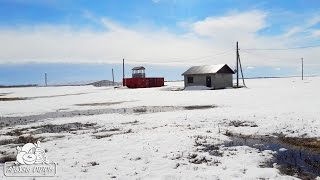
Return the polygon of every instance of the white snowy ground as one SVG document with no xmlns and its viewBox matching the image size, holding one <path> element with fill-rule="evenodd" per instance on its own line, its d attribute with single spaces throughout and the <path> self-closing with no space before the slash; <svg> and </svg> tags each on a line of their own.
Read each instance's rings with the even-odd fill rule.
<svg viewBox="0 0 320 180">
<path fill-rule="evenodd" d="M 204 141 L 214 144 L 219 144 L 229 139 L 224 133 L 228 131 L 234 133 L 265 135 L 271 135 L 275 133 L 282 133 L 288 136 L 320 137 L 320 94 L 320 77 L 310 77 L 303 81 L 298 78 L 268 79 L 254 79 L 246 81 L 248 88 L 235 89 L 192 91 L 170 91 L 183 86 L 183 82 L 172 82 L 161 88 L 137 89 L 114 89 L 110 87 L 99 88 L 90 86 L 10 88 L 6 89 L 0 89 L 0 93 L 10 93 L 3 97 L 27 97 L 54 96 L 17 101 L 0 101 L 0 116 L 22 116 L 49 112 L 104 108 L 122 108 L 142 106 L 177 106 L 200 105 L 216 105 L 218 108 L 198 110 L 183 110 L 168 112 L 141 114 L 106 114 L 100 115 L 50 119 L 26 125 L 15 126 L 14 128 L 22 128 L 47 124 L 63 124 L 75 122 L 88 123 L 98 123 L 99 129 L 86 130 L 73 133 L 43 134 L 35 135 L 41 137 L 61 135 L 65 137 L 50 140 L 42 143 L 43 147 L 48 150 L 47 155 L 51 161 L 58 163 L 58 172 L 57 179 L 107 179 L 111 178 L 122 179 L 257 179 L 261 178 L 280 179 L 294 179 L 293 177 L 283 175 L 275 168 L 259 168 L 261 164 L 272 157 L 272 151 L 257 152 L 259 150 L 244 146 L 219 150 L 223 151 L 223 157 L 210 155 L 206 152 L 199 151 L 195 145 L 195 140 Z M 228 122 L 236 120 L 246 121 L 259 127 L 231 127 Z M 108 103 L 110 102 L 124 102 L 119 104 L 100 106 L 78 106 L 74 104 L 93 103 Z M 190 163 L 194 154 L 198 155 L 195 159 L 207 158 L 208 162 L 199 164 Z M 13 129 L 4 128 L 0 129 L 1 139 L 9 139 L 13 137 L 2 135 Z M 16 151 L 11 146 L 0 146 L 1 151 Z M 114 133 L 113 136 L 97 139 L 95 135 L 107 135 Z M 120 131 L 110 132 L 105 130 L 117 128 Z M 100 165 L 91 166 L 89 162 L 96 162 Z M 0 169 L 0 178 L 4 178 L 2 171 Z"/>
</svg>

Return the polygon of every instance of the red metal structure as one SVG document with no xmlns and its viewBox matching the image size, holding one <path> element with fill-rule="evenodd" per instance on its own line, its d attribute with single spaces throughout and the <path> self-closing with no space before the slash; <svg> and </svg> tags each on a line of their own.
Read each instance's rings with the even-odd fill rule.
<svg viewBox="0 0 320 180">
<path fill-rule="evenodd" d="M 127 86 L 129 88 L 144 88 L 155 87 L 159 87 L 164 86 L 164 78 L 162 77 L 158 77 L 146 78 L 145 75 L 145 68 L 141 66 L 142 67 L 134 67 L 132 70 L 132 78 L 125 78 L 123 79 L 125 86 Z"/>
</svg>

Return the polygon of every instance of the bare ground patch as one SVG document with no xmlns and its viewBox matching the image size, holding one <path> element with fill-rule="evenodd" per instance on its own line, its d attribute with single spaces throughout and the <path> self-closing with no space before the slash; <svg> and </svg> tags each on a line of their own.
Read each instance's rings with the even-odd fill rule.
<svg viewBox="0 0 320 180">
<path fill-rule="evenodd" d="M 135 121 L 125 122 L 120 124 L 126 125 L 127 124 L 136 125 L 140 122 L 136 120 Z"/>
<path fill-rule="evenodd" d="M 73 93 L 71 94 L 64 94 L 58 95 L 46 96 L 42 96 L 26 97 L 4 97 L 0 98 L 0 101 L 12 101 L 27 100 L 37 99 L 44 98 L 52 98 L 57 97 L 70 96 L 75 95 L 90 94 L 88 93 Z"/>
<path fill-rule="evenodd" d="M 27 98 L 19 97 L 2 97 L 4 98 L 0 98 L 0 101 L 14 101 L 23 100 L 27 100 Z"/>
<path fill-rule="evenodd" d="M 0 164 L 3 163 L 7 162 L 16 161 L 16 156 L 14 155 L 7 155 L 0 157 Z"/>
<path fill-rule="evenodd" d="M 88 123 L 82 124 L 84 123 L 74 122 L 76 123 L 58 124 L 47 124 L 39 126 L 33 126 L 29 128 L 27 128 L 15 129 L 11 131 L 6 133 L 5 135 L 14 136 L 19 136 L 23 134 L 33 134 L 31 135 L 46 133 L 54 133 L 69 132 L 81 130 L 87 130 L 99 128 L 98 127 L 96 123 Z"/>
<path fill-rule="evenodd" d="M 13 94 L 10 92 L 6 93 L 0 93 L 0 96 L 5 96 L 9 94 Z"/>
<path fill-rule="evenodd" d="M 150 113 L 168 112 L 188 110 L 199 110 L 215 108 L 218 106 L 212 105 L 202 105 L 200 106 L 142 106 L 127 108 L 114 108 L 92 109 L 86 110 L 64 111 L 60 111 L 50 112 L 42 114 L 25 116 L 7 117 L 1 117 L 0 115 L 0 128 L 9 126 L 22 125 L 50 118 L 70 117 L 83 116 L 88 116 L 104 114 L 116 114 L 114 113 L 123 114 L 138 114 L 136 115 Z"/>
<path fill-rule="evenodd" d="M 16 137 L 14 138 L 3 140 L 0 141 L 0 145 L 16 144 L 20 144 L 33 143 L 37 143 L 35 142 L 40 141 L 44 139 L 45 138 L 39 137 L 35 137 L 31 135 L 27 136 L 19 136 L 17 139 Z"/>
<path fill-rule="evenodd" d="M 270 150 L 276 152 L 271 160 L 264 163 L 261 167 L 273 167 L 273 164 L 277 164 L 277 168 L 279 169 L 282 174 L 293 176 L 303 179 L 314 179 L 318 176 L 320 176 L 320 144 L 318 138 L 310 138 L 290 137 L 286 137 L 282 135 L 278 135 L 278 137 L 264 136 L 260 136 L 256 135 L 252 136 L 246 136 L 237 134 L 233 134 L 229 132 L 228 134 L 231 139 L 231 142 L 226 142 L 224 145 L 228 147 L 241 146 L 248 146 L 252 148 L 258 149 L 259 151 Z"/>
<path fill-rule="evenodd" d="M 119 135 L 124 134 L 133 133 L 132 129 L 127 130 L 123 130 L 116 128 L 112 129 L 107 129 L 95 132 L 92 136 L 96 138 L 96 139 L 100 139 L 114 136 L 115 135 Z M 101 133 L 102 132 L 104 133 Z"/>
<path fill-rule="evenodd" d="M 107 102 L 93 103 L 88 103 L 78 104 L 74 104 L 77 106 L 108 106 L 112 105 L 121 104 L 125 102 L 126 101 L 122 101 L 118 102 Z"/>
<path fill-rule="evenodd" d="M 290 137 L 281 137 L 280 135 L 279 139 L 281 142 L 294 146 L 298 148 L 305 148 L 319 153 L 320 156 L 320 139 L 318 138 L 308 138 Z M 320 164 L 319 165 L 320 167 Z"/>
<path fill-rule="evenodd" d="M 233 120 L 235 121 L 230 121 L 228 125 L 230 126 L 239 127 L 257 127 L 259 126 L 255 123 L 251 121 L 247 121 Z"/>
</svg>

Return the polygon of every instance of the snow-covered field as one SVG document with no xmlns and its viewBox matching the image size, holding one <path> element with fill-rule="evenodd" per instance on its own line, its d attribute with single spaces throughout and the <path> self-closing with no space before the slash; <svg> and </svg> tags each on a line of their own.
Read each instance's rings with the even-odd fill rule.
<svg viewBox="0 0 320 180">
<path fill-rule="evenodd" d="M 294 177 L 281 174 L 277 168 L 263 168 L 259 166 L 272 157 L 272 151 L 264 151 L 260 152 L 256 149 L 245 146 L 240 146 L 229 148 L 219 147 L 223 155 L 212 155 L 205 151 L 199 150 L 197 143 L 210 143 L 217 146 L 230 139 L 225 132 L 248 135 L 268 135 L 281 134 L 291 137 L 320 137 L 320 77 L 310 77 L 302 81 L 298 78 L 266 79 L 254 79 L 246 80 L 247 88 L 218 90 L 186 91 L 172 91 L 183 87 L 183 82 L 168 82 L 165 87 L 144 89 L 133 89 L 105 87 L 81 86 L 59 87 L 40 87 L 0 89 L 0 98 L 20 97 L 27 100 L 9 101 L 0 101 L 0 117 L 10 117 L 34 115 L 55 112 L 80 110 L 133 108 L 145 106 L 202 106 L 213 105 L 217 108 L 187 110 L 179 109 L 166 112 L 151 113 L 111 113 L 95 115 L 52 118 L 44 119 L 31 123 L 0 128 L 1 140 L 17 138 L 13 135 L 5 134 L 15 129 L 24 129 L 22 135 L 32 134 L 36 138 L 45 138 L 41 145 L 46 149 L 49 160 L 58 163 L 57 179 L 107 179 L 111 178 L 122 179 L 260 179 L 294 179 Z M 41 133 L 31 134 L 35 127 L 51 124 L 60 125 L 74 122 L 85 123 L 96 123 L 93 127 L 85 128 L 72 132 L 65 131 L 54 133 Z M 0 152 L 15 152 L 15 146 L 6 144 L 0 146 Z M 254 125 L 236 127 L 229 124 L 235 121 L 239 121 Z M 7 178 L 3 175 L 1 167 L 0 178 Z M 194 163 L 198 160 L 206 160 L 199 163 Z"/>
</svg>

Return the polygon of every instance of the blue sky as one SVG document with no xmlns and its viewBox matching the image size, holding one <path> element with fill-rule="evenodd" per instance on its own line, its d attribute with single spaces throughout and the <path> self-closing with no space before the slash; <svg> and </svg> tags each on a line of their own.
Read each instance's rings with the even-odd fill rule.
<svg viewBox="0 0 320 180">
<path fill-rule="evenodd" d="M 191 65 L 226 63 L 233 67 L 235 60 L 235 42 L 239 40 L 242 61 L 246 76 L 272 76 L 295 75 L 300 74 L 300 57 L 305 57 L 306 74 L 316 74 L 319 70 L 319 47 L 281 51 L 257 51 L 248 49 L 287 48 L 314 45 L 320 45 L 320 1 L 316 0 L 292 0 L 288 1 L 270 0 L 227 0 L 223 1 L 213 0 L 141 0 L 137 1 L 127 0 L 98 0 L 94 1 L 82 0 L 75 1 L 67 0 L 0 0 L 0 84 L 42 83 L 42 73 L 48 72 L 54 83 L 73 81 L 104 79 L 109 78 L 111 68 L 115 68 L 120 75 L 119 62 L 126 57 L 128 69 L 135 65 L 146 65 L 150 76 L 164 76 L 169 80 L 181 79 L 181 73 Z M 127 76 L 131 75 L 128 70 Z"/>
</svg>

